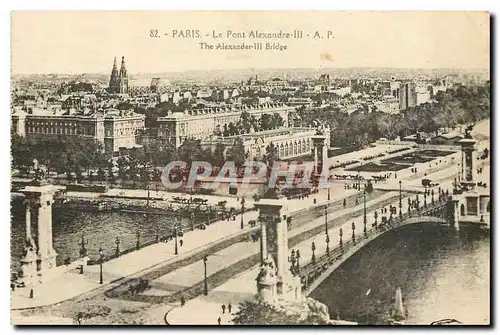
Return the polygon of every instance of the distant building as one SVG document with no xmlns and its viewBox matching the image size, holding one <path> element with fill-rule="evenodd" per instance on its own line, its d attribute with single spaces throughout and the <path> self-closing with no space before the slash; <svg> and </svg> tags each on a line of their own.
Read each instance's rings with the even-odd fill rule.
<svg viewBox="0 0 500 335">
<path fill-rule="evenodd" d="M 405 83 L 400 83 L 399 90 L 399 96 L 400 110 L 402 111 L 408 109 L 409 107 L 413 107 L 417 105 L 416 90 L 416 86 L 414 82 L 403 82 Z"/>
<path fill-rule="evenodd" d="M 75 137 L 94 140 L 100 142 L 103 146 L 104 152 L 112 154 L 119 151 L 120 148 L 132 148 L 137 146 L 136 141 L 136 133 L 138 129 L 143 129 L 145 125 L 145 119 L 144 115 L 137 114 L 132 111 L 121 111 L 114 109 L 107 109 L 109 110 L 93 112 L 88 114 L 68 115 L 64 115 L 51 113 L 37 114 L 27 114 L 22 111 L 17 111 L 12 114 L 12 126 L 11 131 L 21 136 L 36 138 L 59 137 Z"/>
<path fill-rule="evenodd" d="M 121 67 L 119 72 L 118 72 L 116 60 L 116 57 L 115 57 L 111 74 L 110 79 L 108 91 L 111 93 L 120 94 L 127 94 L 129 89 L 128 84 L 128 75 L 124 59 L 122 56 Z"/>
<path fill-rule="evenodd" d="M 288 123 L 288 114 L 295 108 L 279 103 L 267 103 L 263 104 L 250 106 L 235 106 L 194 109 L 181 112 L 172 113 L 165 117 L 160 117 L 157 119 L 158 129 L 158 137 L 173 142 L 177 148 L 187 139 L 202 139 L 215 134 L 219 134 L 223 132 L 225 126 L 227 126 L 231 123 L 236 124 L 240 119 L 242 113 L 244 110 L 258 119 L 264 114 L 271 114 L 278 113 L 284 120 L 286 126 Z"/>
</svg>

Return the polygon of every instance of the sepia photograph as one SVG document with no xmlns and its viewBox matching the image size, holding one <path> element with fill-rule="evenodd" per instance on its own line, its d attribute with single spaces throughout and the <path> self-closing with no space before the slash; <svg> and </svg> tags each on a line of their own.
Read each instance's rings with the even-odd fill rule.
<svg viewBox="0 0 500 335">
<path fill-rule="evenodd" d="M 491 326 L 491 152 L 490 13 L 473 11 L 18 11 L 11 11 L 10 72 L 10 317 L 11 325 L 129 326 L 259 326 Z"/>
</svg>

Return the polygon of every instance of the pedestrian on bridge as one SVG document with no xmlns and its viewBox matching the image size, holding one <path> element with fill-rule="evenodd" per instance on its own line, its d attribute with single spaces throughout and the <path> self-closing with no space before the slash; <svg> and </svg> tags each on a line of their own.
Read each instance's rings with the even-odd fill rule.
<svg viewBox="0 0 500 335">
<path fill-rule="evenodd" d="M 183 296 L 182 295 L 180 299 L 181 305 L 182 308 L 185 304 L 185 300 Z"/>
<path fill-rule="evenodd" d="M 183 239 L 180 239 L 179 242 L 181 248 L 183 245 Z"/>
<path fill-rule="evenodd" d="M 228 312 L 230 315 L 232 308 L 232 306 L 230 302 L 229 302 L 227 308 L 228 308 Z"/>
<path fill-rule="evenodd" d="M 217 320 L 219 326 L 220 324 L 221 326 L 221 317 L 219 316 Z"/>
<path fill-rule="evenodd" d="M 221 309 L 222 307 L 222 313 L 225 314 L 226 306 L 225 304 L 222 304 Z"/>
</svg>

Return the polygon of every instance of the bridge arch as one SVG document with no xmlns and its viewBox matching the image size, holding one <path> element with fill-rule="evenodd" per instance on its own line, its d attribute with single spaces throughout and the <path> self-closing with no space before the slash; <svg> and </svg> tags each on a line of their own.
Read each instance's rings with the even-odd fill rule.
<svg viewBox="0 0 500 335">
<path fill-rule="evenodd" d="M 323 255 L 318 259 L 314 265 L 310 263 L 304 266 L 303 271 L 300 275 L 301 281 L 304 285 L 303 290 L 305 296 L 309 296 L 326 278 L 342 264 L 362 248 L 377 238 L 384 235 L 388 232 L 405 226 L 424 223 L 434 223 L 440 226 L 449 224 L 445 218 L 433 216 L 433 211 L 431 210 L 421 216 L 409 217 L 404 217 L 402 222 L 396 225 L 382 228 L 372 231 L 365 236 L 357 234 L 356 239 L 356 243 L 344 243 L 344 250 L 340 253 L 333 250 L 329 255 Z"/>
</svg>

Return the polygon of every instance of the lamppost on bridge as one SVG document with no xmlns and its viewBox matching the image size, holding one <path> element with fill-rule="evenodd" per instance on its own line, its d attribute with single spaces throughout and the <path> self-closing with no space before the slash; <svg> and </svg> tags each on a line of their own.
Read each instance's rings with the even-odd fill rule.
<svg viewBox="0 0 500 335">
<path fill-rule="evenodd" d="M 300 265 L 299 263 L 301 256 L 300 257 L 300 252 L 297 248 L 295 255 L 296 261 L 295 259 L 296 274 L 298 274 L 300 269 Z"/>
<path fill-rule="evenodd" d="M 190 213 L 190 217 L 191 231 L 194 231 L 194 229 L 195 215 L 192 211 L 192 213 Z"/>
<path fill-rule="evenodd" d="M 87 256 L 87 251 L 86 246 L 88 243 L 89 242 L 85 240 L 84 235 L 83 233 L 81 239 L 81 240 L 78 244 L 80 247 L 80 251 L 79 251 L 81 259 Z"/>
<path fill-rule="evenodd" d="M 434 204 L 434 189 L 431 189 L 431 203 Z"/>
<path fill-rule="evenodd" d="M 331 200 L 330 193 L 330 189 L 331 188 L 327 187 L 327 193 L 328 191 L 327 196 L 327 200 L 330 201 Z"/>
<path fill-rule="evenodd" d="M 315 242 L 312 242 L 311 248 L 312 252 L 312 262 L 314 263 L 316 262 L 315 251 L 316 249 Z"/>
<path fill-rule="evenodd" d="M 115 239 L 116 248 L 115 252 L 115 256 L 118 257 L 120 256 L 120 239 L 121 238 L 117 237 Z"/>
<path fill-rule="evenodd" d="M 136 249 L 139 250 L 140 248 L 140 232 L 138 229 L 136 232 Z"/>
<path fill-rule="evenodd" d="M 293 249 L 291 250 L 291 254 L 288 258 L 288 260 L 291 264 L 290 268 L 290 272 L 292 273 L 293 276 L 295 273 L 295 260 L 296 262 L 295 250 Z"/>
<path fill-rule="evenodd" d="M 330 255 L 330 251 L 329 247 L 330 239 L 328 233 L 326 236 L 326 252 L 328 256 Z"/>
<path fill-rule="evenodd" d="M 416 196 L 416 207 L 417 213 L 420 209 L 419 200 L 419 197 L 417 193 Z"/>
<path fill-rule="evenodd" d="M 208 294 L 207 274 L 207 256 L 204 256 L 203 260 L 204 264 L 204 295 L 207 296 Z"/>
<path fill-rule="evenodd" d="M 174 238 L 175 242 L 174 249 L 174 254 L 177 255 L 178 255 L 178 217 L 176 217 L 176 220 L 174 224 Z"/>
<path fill-rule="evenodd" d="M 402 182 L 403 181 L 399 180 L 399 217 L 402 218 Z"/>
<path fill-rule="evenodd" d="M 426 202 L 427 196 L 427 186 L 424 186 L 424 208 L 428 207 L 427 206 L 427 200 Z"/>
<path fill-rule="evenodd" d="M 324 208 L 325 220 L 325 234 L 328 235 L 328 211 L 327 211 L 328 209 L 326 204 Z"/>
<path fill-rule="evenodd" d="M 355 229 L 356 227 L 354 222 L 353 221 L 351 226 L 352 230 L 352 239 L 354 244 L 356 243 L 355 236 Z"/>
<path fill-rule="evenodd" d="M 378 228 L 378 224 L 377 220 L 378 216 L 378 212 L 376 210 L 374 213 L 374 221 L 375 219 L 374 224 L 374 228 L 376 229 Z"/>
<path fill-rule="evenodd" d="M 99 256 L 100 272 L 100 279 L 99 284 L 103 284 L 103 266 L 104 256 L 102 247 L 99 248 L 99 252 L 100 258 Z"/>
<path fill-rule="evenodd" d="M 245 205 L 245 201 L 244 197 L 242 197 L 241 204 L 241 229 L 244 229 L 244 215 Z"/>
<path fill-rule="evenodd" d="M 340 228 L 339 233 L 339 237 L 340 237 L 339 241 L 339 245 L 341 249 L 342 251 L 343 249 L 343 243 L 342 239 L 343 235 L 343 230 L 344 229 Z"/>
<path fill-rule="evenodd" d="M 363 222 L 364 226 L 363 231 L 366 238 L 367 235 L 367 226 L 366 228 L 367 222 L 366 204 L 366 189 L 363 193 L 364 208 L 363 217 Z"/>
</svg>

